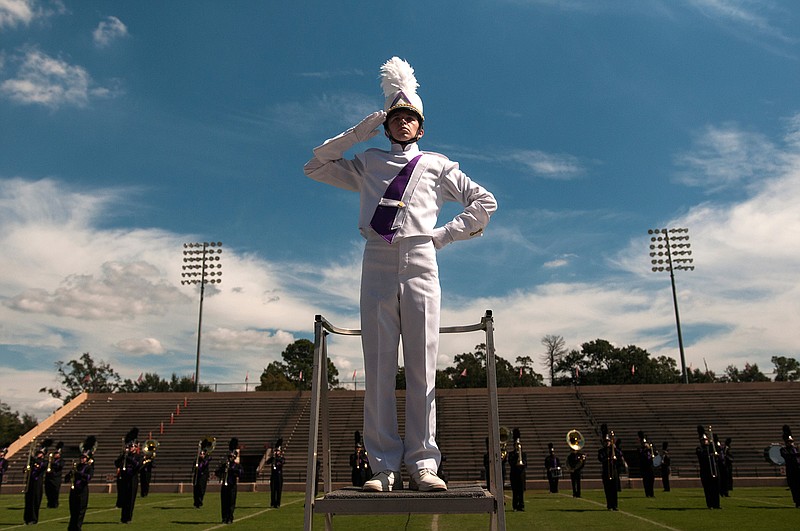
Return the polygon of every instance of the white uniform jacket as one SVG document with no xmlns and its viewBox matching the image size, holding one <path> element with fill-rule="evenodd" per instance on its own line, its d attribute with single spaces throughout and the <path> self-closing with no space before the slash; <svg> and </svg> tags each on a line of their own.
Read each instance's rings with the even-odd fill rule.
<svg viewBox="0 0 800 531">
<path fill-rule="evenodd" d="M 437 250 L 456 240 L 464 240 L 481 235 L 497 205 L 493 195 L 462 172 L 457 163 L 438 153 L 420 151 L 416 143 L 411 143 L 404 150 L 399 144 L 392 144 L 391 151 L 371 149 L 357 155 L 351 160 L 341 158 L 322 163 L 315 155 L 304 167 L 305 174 L 311 178 L 343 189 L 360 192 L 360 213 L 358 227 L 364 238 L 368 237 L 371 219 L 388 185 L 401 170 L 416 156 L 422 154 L 415 167 L 401 200 L 392 202 L 389 206 L 399 206 L 392 228 L 397 229 L 396 237 L 430 236 Z M 448 201 L 458 202 L 465 207 L 461 213 L 443 226 L 436 228 L 437 218 L 443 204 Z"/>
</svg>

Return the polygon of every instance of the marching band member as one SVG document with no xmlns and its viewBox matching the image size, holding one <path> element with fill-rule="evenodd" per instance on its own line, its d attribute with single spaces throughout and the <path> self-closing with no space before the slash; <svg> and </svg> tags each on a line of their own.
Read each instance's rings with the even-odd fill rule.
<svg viewBox="0 0 800 531">
<path fill-rule="evenodd" d="M 696 453 L 698 460 L 701 481 L 703 488 L 706 501 L 707 507 L 711 509 L 721 509 L 720 502 L 720 489 L 718 467 L 718 462 L 714 446 L 706 433 L 704 426 L 698 424 L 697 429 L 700 444 L 696 449 Z"/>
<path fill-rule="evenodd" d="M 662 442 L 661 458 L 661 476 L 663 489 L 666 493 L 670 491 L 671 458 L 668 449 L 668 441 Z"/>
<path fill-rule="evenodd" d="M 731 449 L 732 438 L 726 438 L 722 449 L 723 457 L 723 465 L 726 470 L 726 478 L 727 482 L 726 489 L 726 495 L 729 495 L 729 492 L 733 490 L 733 462 L 734 460 Z"/>
<path fill-rule="evenodd" d="M 81 531 L 83 522 L 88 505 L 89 495 L 89 484 L 94 474 L 94 466 L 93 456 L 96 446 L 96 438 L 93 436 L 88 436 L 81 447 L 81 454 L 78 463 L 73 464 L 73 469 L 69 472 L 66 478 L 71 484 L 69 498 L 69 504 L 70 518 L 68 526 L 68 531 Z"/>
<path fill-rule="evenodd" d="M 577 447 L 573 447 L 567 459 L 567 466 L 570 472 L 570 477 L 572 489 L 572 496 L 576 498 L 581 498 L 581 486 L 582 472 L 585 465 L 586 455 Z"/>
<path fill-rule="evenodd" d="M 436 442 L 435 380 L 439 338 L 441 294 L 436 252 L 454 241 L 470 239 L 482 233 L 496 207 L 495 197 L 464 174 L 456 163 L 439 154 L 421 151 L 417 143 L 424 135 L 422 99 L 415 93 L 418 86 L 413 69 L 407 62 L 394 56 L 381 67 L 382 89 L 386 97 L 384 109 L 371 114 L 354 127 L 314 149 L 314 156 L 304 167 L 305 174 L 312 179 L 360 194 L 359 230 L 366 241 L 362 264 L 360 311 L 366 382 L 364 405 L 365 443 L 376 475 L 364 484 L 363 490 L 384 492 L 402 488 L 400 469 L 403 461 L 411 474 L 410 488 L 422 491 L 446 490 L 447 486 L 436 474 L 441 455 Z M 399 343 L 402 336 L 406 383 L 406 423 L 404 440 L 399 434 L 395 392 Z M 381 124 L 391 144 L 390 150 L 371 149 L 356 155 L 353 160 L 343 158 L 346 150 L 379 134 Z M 458 202 L 465 209 L 446 225 L 436 228 L 437 218 L 444 202 Z"/>
<path fill-rule="evenodd" d="M 726 465 L 724 451 L 724 446 L 720 441 L 717 434 L 713 433 L 713 444 L 716 451 L 715 455 L 717 460 L 717 469 L 719 477 L 719 491 L 721 497 L 728 497 L 728 469 Z"/>
<path fill-rule="evenodd" d="M 549 485 L 549 493 L 558 493 L 558 484 L 561 472 L 561 466 L 560 459 L 556 456 L 553 443 L 548 443 L 548 454 L 544 461 L 544 465 Z"/>
<path fill-rule="evenodd" d="M 211 450 L 214 440 L 206 438 L 199 443 L 199 451 L 195 463 L 193 473 L 193 497 L 194 507 L 198 508 L 202 507 L 209 477 L 210 476 Z"/>
<path fill-rule="evenodd" d="M 273 454 L 267 460 L 267 464 L 271 465 L 270 483 L 271 505 L 272 508 L 279 508 L 281 503 L 283 480 L 283 468 L 285 463 L 285 459 L 282 447 L 283 438 L 279 438 L 276 442 Z"/>
<path fill-rule="evenodd" d="M 216 475 L 219 479 L 221 485 L 220 489 L 221 509 L 223 523 L 233 523 L 238 489 L 238 480 L 244 470 L 240 464 L 240 452 L 237 438 L 231 438 L 229 442 L 229 451 L 225 461 L 219 465 L 216 471 Z"/>
<path fill-rule="evenodd" d="M 62 475 L 63 465 L 62 454 L 63 442 L 58 442 L 53 452 L 48 454 L 47 464 L 44 481 L 44 492 L 47 499 L 47 508 L 57 508 L 59 505 L 59 498 L 62 481 Z"/>
<path fill-rule="evenodd" d="M 618 489 L 617 482 L 619 474 L 619 467 L 618 463 L 622 456 L 621 451 L 616 447 L 613 432 L 609 432 L 606 424 L 601 424 L 601 433 L 603 441 L 603 446 L 598 452 L 598 459 L 602 466 L 602 482 L 608 510 L 618 511 Z"/>
<path fill-rule="evenodd" d="M 524 494 L 526 487 L 526 478 L 527 456 L 526 452 L 523 452 L 521 446 L 521 436 L 519 428 L 514 428 L 512 433 L 513 443 L 513 448 L 508 452 L 507 456 L 512 494 L 512 509 L 515 511 L 525 511 Z"/>
<path fill-rule="evenodd" d="M 119 490 L 118 495 L 118 506 L 121 510 L 121 523 L 129 523 L 132 519 L 136 499 L 138 492 L 138 481 L 139 473 L 142 463 L 140 452 L 138 437 L 139 429 L 134 427 L 124 436 L 124 447 L 122 452 L 115 461 L 118 478 L 117 485 Z"/>
<path fill-rule="evenodd" d="M 8 451 L 8 447 L 3 443 L 0 447 L 0 492 L 2 485 L 3 481 L 5 472 L 7 471 L 9 466 L 9 462 L 6 456 Z"/>
<path fill-rule="evenodd" d="M 800 452 L 793 438 L 789 425 L 783 425 L 783 436 L 784 444 L 780 449 L 780 454 L 785 462 L 785 471 L 788 485 L 792 494 L 793 501 L 796 508 L 800 508 Z"/>
<path fill-rule="evenodd" d="M 638 431 L 639 446 L 638 451 L 639 464 L 643 487 L 646 497 L 651 498 L 655 497 L 654 492 L 654 488 L 655 474 L 653 461 L 655 457 L 656 453 L 653 449 L 652 445 L 648 442 L 643 431 Z"/>
<path fill-rule="evenodd" d="M 25 500 L 23 517 L 26 525 L 37 524 L 43 493 L 44 476 L 46 471 L 46 462 L 45 455 L 49 447 L 52 443 L 52 439 L 46 439 L 43 444 L 35 449 L 34 455 L 30 457 L 26 471 L 26 478 L 24 500 Z"/>
<path fill-rule="evenodd" d="M 350 456 L 351 478 L 353 486 L 362 487 L 367 480 L 372 477 L 372 472 L 369 461 L 369 457 L 364 449 L 361 435 L 359 431 L 355 431 L 354 437 L 355 439 L 355 450 Z"/>
</svg>

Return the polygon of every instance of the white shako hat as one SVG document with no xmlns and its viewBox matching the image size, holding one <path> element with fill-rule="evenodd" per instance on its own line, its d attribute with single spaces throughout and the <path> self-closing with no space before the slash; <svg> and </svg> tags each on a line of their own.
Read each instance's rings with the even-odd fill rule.
<svg viewBox="0 0 800 531">
<path fill-rule="evenodd" d="M 382 65 L 380 70 L 381 76 L 381 85 L 385 98 L 384 111 L 388 114 L 397 109 L 404 108 L 409 109 L 417 113 L 422 121 L 424 121 L 423 106 L 422 101 L 416 91 L 419 86 L 414 75 L 414 71 L 409 63 L 395 56 Z"/>
</svg>

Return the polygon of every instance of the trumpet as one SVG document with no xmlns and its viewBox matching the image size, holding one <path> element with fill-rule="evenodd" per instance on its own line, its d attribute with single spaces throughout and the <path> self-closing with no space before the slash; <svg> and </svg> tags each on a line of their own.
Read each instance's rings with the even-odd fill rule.
<svg viewBox="0 0 800 531">
<path fill-rule="evenodd" d="M 517 461 L 516 465 L 519 467 L 523 467 L 524 465 L 521 443 L 519 439 L 515 439 L 515 451 L 517 455 Z"/>
</svg>

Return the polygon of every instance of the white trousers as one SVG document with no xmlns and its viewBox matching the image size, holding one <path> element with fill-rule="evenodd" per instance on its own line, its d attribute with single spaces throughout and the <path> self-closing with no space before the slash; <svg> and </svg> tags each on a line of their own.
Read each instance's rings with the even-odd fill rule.
<svg viewBox="0 0 800 531">
<path fill-rule="evenodd" d="M 399 471 L 403 461 L 411 474 L 422 468 L 437 470 L 441 455 L 436 443 L 435 383 L 439 336 L 441 295 L 435 249 L 430 237 L 399 238 L 390 245 L 373 233 L 366 243 L 362 267 L 361 296 L 361 324 L 366 384 L 364 411 L 364 439 L 373 470 L 377 472 L 388 470 Z M 395 391 L 399 344 L 402 337 L 406 383 L 405 438 L 399 436 Z"/>
</svg>

